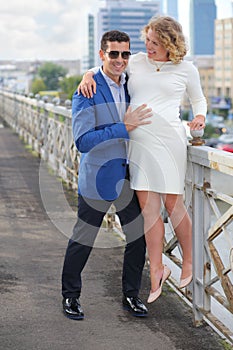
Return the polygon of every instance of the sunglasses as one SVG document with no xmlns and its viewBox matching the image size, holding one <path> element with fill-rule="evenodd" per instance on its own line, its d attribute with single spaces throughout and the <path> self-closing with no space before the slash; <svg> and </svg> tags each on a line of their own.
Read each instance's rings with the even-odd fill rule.
<svg viewBox="0 0 233 350">
<path fill-rule="evenodd" d="M 113 59 L 117 59 L 121 53 L 122 60 L 123 59 L 124 59 L 128 60 L 131 54 L 131 52 L 129 51 L 108 51 L 110 52 L 105 51 L 105 53 L 107 53 L 109 57 L 109 58 Z"/>
</svg>

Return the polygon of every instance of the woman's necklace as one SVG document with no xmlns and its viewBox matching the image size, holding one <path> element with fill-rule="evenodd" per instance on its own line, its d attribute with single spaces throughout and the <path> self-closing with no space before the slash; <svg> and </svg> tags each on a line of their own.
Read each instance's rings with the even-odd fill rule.
<svg viewBox="0 0 233 350">
<path fill-rule="evenodd" d="M 160 72 L 161 68 L 167 63 L 167 61 L 163 62 L 159 65 L 158 63 L 154 61 L 154 63 L 156 67 L 156 71 L 159 72 Z"/>
<path fill-rule="evenodd" d="M 168 62 L 170 61 L 165 61 L 160 63 L 162 64 L 157 64 L 159 63 L 151 59 L 149 60 L 151 64 L 156 66 L 156 71 L 159 72 L 160 72 L 161 68 Z"/>
</svg>

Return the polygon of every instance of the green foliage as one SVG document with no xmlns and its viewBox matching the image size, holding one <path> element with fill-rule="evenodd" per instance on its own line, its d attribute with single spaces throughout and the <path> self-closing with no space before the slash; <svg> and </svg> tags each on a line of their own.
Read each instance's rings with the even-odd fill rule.
<svg viewBox="0 0 233 350">
<path fill-rule="evenodd" d="M 216 128 L 210 124 L 206 124 L 204 131 L 204 136 L 202 136 L 206 139 L 210 138 L 215 137 L 215 136 L 216 132 Z M 220 136 L 218 135 L 216 135 L 216 136 Z"/>
<path fill-rule="evenodd" d="M 38 75 L 40 76 L 43 81 L 45 85 L 47 90 L 58 90 L 59 86 L 59 80 L 64 77 L 67 73 L 67 69 L 66 69 L 63 67 L 55 64 L 51 62 L 47 62 L 40 67 L 39 67 L 38 71 Z"/>
<path fill-rule="evenodd" d="M 59 93 L 58 91 L 48 90 L 43 90 L 42 92 L 42 90 L 39 92 L 40 96 L 46 96 L 55 97 L 59 97 Z"/>
<path fill-rule="evenodd" d="M 80 82 L 82 78 L 82 76 L 73 76 L 69 77 L 65 77 L 62 81 L 60 81 L 59 85 L 63 93 L 66 94 L 67 98 L 71 100 L 72 98 L 72 96 Z"/>
<path fill-rule="evenodd" d="M 31 91 L 33 94 L 37 94 L 40 91 L 46 90 L 46 86 L 43 80 L 41 79 L 39 79 L 35 78 L 32 82 L 31 87 Z"/>
<path fill-rule="evenodd" d="M 182 120 L 184 120 L 188 121 L 189 119 L 189 111 L 184 111 L 186 110 L 182 111 Z"/>
<path fill-rule="evenodd" d="M 232 349 L 232 345 L 224 340 L 221 341 L 221 342 L 223 346 L 224 349 L 227 350 L 231 350 Z"/>
<path fill-rule="evenodd" d="M 225 117 L 223 118 L 226 119 L 228 115 L 228 110 L 226 109 L 214 109 L 213 108 L 212 113 L 217 115 Z"/>
</svg>

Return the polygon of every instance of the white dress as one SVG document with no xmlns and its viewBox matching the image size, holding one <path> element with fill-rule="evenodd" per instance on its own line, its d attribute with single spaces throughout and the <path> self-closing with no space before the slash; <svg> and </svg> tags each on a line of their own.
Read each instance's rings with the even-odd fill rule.
<svg viewBox="0 0 233 350">
<path fill-rule="evenodd" d="M 132 188 L 138 190 L 147 190 L 160 193 L 181 194 L 184 192 L 184 181 L 186 169 L 187 155 L 187 139 L 185 129 L 179 117 L 181 100 L 185 91 L 187 92 L 192 106 L 194 116 L 198 114 L 205 115 L 207 107 L 205 98 L 202 92 L 198 70 L 191 62 L 183 61 L 179 64 L 174 64 L 170 61 L 165 63 L 161 68 L 161 71 L 156 71 L 156 66 L 150 61 L 145 53 L 138 53 L 130 58 L 127 70 L 129 78 L 128 87 L 132 109 L 134 109 L 145 102 L 153 111 L 152 123 L 144 126 L 139 127 L 130 132 L 129 153 L 130 178 Z"/>
</svg>

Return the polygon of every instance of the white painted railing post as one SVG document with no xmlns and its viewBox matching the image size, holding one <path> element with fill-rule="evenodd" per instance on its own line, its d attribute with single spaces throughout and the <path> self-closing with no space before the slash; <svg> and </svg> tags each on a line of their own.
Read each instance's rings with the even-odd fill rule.
<svg viewBox="0 0 233 350">
<path fill-rule="evenodd" d="M 210 296 L 206 293 L 205 288 L 206 284 L 210 281 L 211 267 L 211 263 L 209 251 L 207 243 L 208 231 L 211 223 L 210 210 L 207 198 L 205 194 L 205 189 L 210 187 L 210 169 L 206 168 L 198 163 L 198 158 L 197 159 L 197 163 L 192 162 L 192 182 L 193 186 L 192 195 L 192 215 L 193 237 L 193 305 L 194 321 L 195 325 L 202 324 L 203 316 L 210 311 Z"/>
<path fill-rule="evenodd" d="M 203 308 L 203 297 L 204 299 L 202 284 L 203 286 L 203 266 L 204 262 L 203 249 L 204 244 L 203 233 L 204 226 L 203 219 L 204 206 L 203 193 L 199 189 L 197 185 L 198 183 L 201 187 L 203 183 L 203 169 L 196 164 L 193 164 L 193 184 L 192 207 L 192 219 L 193 241 L 193 303 L 194 321 L 196 325 L 200 324 L 202 322 L 203 316 L 199 310 Z"/>
<path fill-rule="evenodd" d="M 72 182 L 73 178 L 72 171 L 73 165 L 71 157 L 71 150 L 73 142 L 72 128 L 71 121 L 71 116 L 69 119 L 68 116 L 65 120 L 65 135 L 64 139 L 65 143 L 66 161 L 66 177 L 68 181 L 69 186 L 72 187 Z M 71 105 L 71 103 L 66 102 L 66 108 L 69 109 L 70 109 Z"/>
<path fill-rule="evenodd" d="M 204 198 L 203 225 L 203 231 L 204 245 L 202 249 L 203 249 L 204 261 L 204 271 L 203 280 L 204 284 L 203 288 L 204 298 L 203 302 L 204 304 L 204 313 L 209 313 L 211 309 L 211 299 L 210 295 L 206 292 L 206 285 L 210 282 L 211 278 L 211 258 L 209 250 L 208 241 L 208 237 L 209 229 L 211 225 L 211 212 L 209 203 L 208 198 L 205 190 L 211 187 L 211 172 L 209 168 L 204 168 L 204 179 L 203 188 Z"/>
<path fill-rule="evenodd" d="M 44 109 L 43 112 L 43 124 L 42 122 L 43 128 L 43 138 L 42 143 L 43 145 L 41 150 L 43 153 L 42 157 L 44 161 L 48 161 L 49 156 L 48 151 L 49 147 L 48 146 L 48 111 Z M 38 113 L 41 113 L 41 101 L 38 101 Z M 44 101 L 43 103 L 43 108 L 44 106 Z"/>
</svg>

